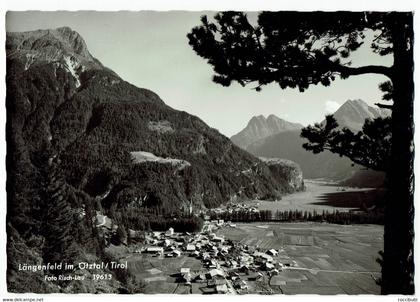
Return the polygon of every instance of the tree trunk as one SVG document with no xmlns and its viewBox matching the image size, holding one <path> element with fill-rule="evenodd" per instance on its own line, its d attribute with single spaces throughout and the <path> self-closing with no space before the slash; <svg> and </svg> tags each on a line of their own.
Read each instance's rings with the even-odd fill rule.
<svg viewBox="0 0 420 302">
<path fill-rule="evenodd" d="M 414 185 L 413 162 L 414 153 L 413 128 L 413 103 L 414 99 L 413 64 L 413 22 L 411 13 L 394 13 L 392 28 L 394 55 L 394 64 L 392 77 L 394 92 L 394 105 L 392 113 L 392 138 L 391 161 L 388 172 L 389 192 L 386 203 L 385 216 L 384 251 L 382 271 L 382 294 L 414 294 L 414 265 L 413 250 L 414 230 L 413 226 L 414 220 L 414 206 L 413 201 Z"/>
</svg>

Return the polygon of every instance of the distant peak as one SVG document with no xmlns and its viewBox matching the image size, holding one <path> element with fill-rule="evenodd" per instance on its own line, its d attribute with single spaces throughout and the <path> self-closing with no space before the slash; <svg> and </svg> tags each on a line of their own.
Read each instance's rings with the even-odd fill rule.
<svg viewBox="0 0 420 302">
<path fill-rule="evenodd" d="M 255 116 L 250 119 L 246 127 L 236 134 L 231 137 L 232 141 L 237 145 L 244 149 L 246 149 L 249 145 L 258 140 L 281 132 L 298 130 L 304 127 L 300 124 L 296 123 L 292 123 L 280 118 L 273 114 L 271 114 L 266 118 L 262 115 Z"/>
<path fill-rule="evenodd" d="M 254 116 L 249 120 L 248 125 L 248 126 L 252 126 L 255 124 L 263 124 L 269 126 L 267 127 L 271 127 L 276 124 L 282 126 L 273 126 L 276 127 L 286 127 L 299 128 L 303 127 L 303 126 L 297 123 L 291 123 L 284 119 L 279 117 L 274 114 L 271 114 L 266 117 L 264 115 L 260 115 Z"/>
<path fill-rule="evenodd" d="M 364 101 L 360 99 L 356 99 L 354 100 L 347 100 L 343 105 L 344 107 L 347 103 L 347 105 L 357 105 L 368 106 L 368 104 Z"/>
<path fill-rule="evenodd" d="M 266 117 L 263 115 L 261 114 L 259 115 L 254 116 L 250 119 L 253 120 L 265 121 L 272 120 L 280 120 L 282 119 L 277 116 L 273 114 L 271 114 Z"/>
<path fill-rule="evenodd" d="M 67 33 L 72 33 L 76 31 L 73 31 L 70 27 L 66 26 L 62 26 L 64 27 L 59 27 L 54 30 L 56 30 L 60 32 Z"/>
<path fill-rule="evenodd" d="M 270 114 L 267 118 L 267 120 L 276 119 L 277 120 L 282 119 L 277 116 L 273 114 Z"/>
<path fill-rule="evenodd" d="M 334 115 L 339 114 L 342 112 L 347 112 L 350 110 L 355 110 L 357 111 L 361 110 L 366 111 L 364 110 L 369 110 L 369 108 L 374 108 L 372 107 L 371 107 L 364 101 L 360 99 L 357 99 L 353 100 L 348 100 L 335 111 Z"/>
<path fill-rule="evenodd" d="M 348 100 L 333 114 L 338 123 L 340 127 L 345 127 L 350 129 L 354 131 L 359 131 L 361 130 L 366 119 L 370 119 L 371 120 L 380 117 L 384 117 L 390 115 L 386 111 L 369 105 L 364 101 L 360 99 L 353 100 Z"/>
<path fill-rule="evenodd" d="M 263 115 L 259 115 L 257 116 L 253 116 L 250 120 L 249 122 L 252 123 L 250 122 L 261 121 L 265 121 L 266 119 Z"/>
</svg>

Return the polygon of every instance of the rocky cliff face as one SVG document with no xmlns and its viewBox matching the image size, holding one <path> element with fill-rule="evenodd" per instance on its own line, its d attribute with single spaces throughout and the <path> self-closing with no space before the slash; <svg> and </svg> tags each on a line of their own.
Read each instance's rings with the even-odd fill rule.
<svg viewBox="0 0 420 302">
<path fill-rule="evenodd" d="M 238 146 L 246 150 L 248 146 L 257 141 L 275 134 L 287 131 L 301 129 L 303 126 L 299 124 L 295 123 L 288 122 L 274 115 L 270 115 L 266 118 L 261 115 L 253 117 L 249 122 L 247 126 L 243 130 L 237 134 L 231 137 L 231 141 Z"/>
<path fill-rule="evenodd" d="M 275 158 L 268 158 L 260 157 L 261 160 L 269 166 L 270 170 L 275 177 L 280 181 L 284 182 L 287 187 L 289 192 L 301 191 L 305 190 L 302 171 L 298 164 L 290 160 Z"/>
</svg>

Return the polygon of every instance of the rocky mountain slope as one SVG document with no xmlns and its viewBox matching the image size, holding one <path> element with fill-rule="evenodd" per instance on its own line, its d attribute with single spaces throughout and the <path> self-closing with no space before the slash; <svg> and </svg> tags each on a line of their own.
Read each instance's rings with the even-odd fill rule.
<svg viewBox="0 0 420 302">
<path fill-rule="evenodd" d="M 360 131 L 362 128 L 366 119 L 374 119 L 380 117 L 385 117 L 390 115 L 390 110 L 379 108 L 377 108 L 370 106 L 362 100 L 349 100 L 344 103 L 334 114 L 336 120 L 340 127 L 345 127 L 355 132 Z"/>
<path fill-rule="evenodd" d="M 281 133 L 265 138 L 250 145 L 247 150 L 251 153 L 257 156 L 281 158 L 290 160 L 296 162 L 301 167 L 304 178 L 314 179 L 319 178 L 324 178 L 336 180 L 343 179 L 350 176 L 353 170 L 358 169 L 352 166 L 352 162 L 346 158 L 342 158 L 337 155 L 327 151 L 317 154 L 305 150 L 302 146 L 306 141 L 306 140 L 300 137 L 300 130 L 296 131 L 290 131 Z"/>
<path fill-rule="evenodd" d="M 284 179 L 285 183 L 287 183 L 287 187 L 291 188 L 291 191 L 301 191 L 305 188 L 304 184 L 303 175 L 302 171 L 299 165 L 292 161 L 284 159 L 272 158 L 268 158 L 260 157 L 260 159 L 268 165 L 272 173 L 277 176 L 278 179 Z"/>
<path fill-rule="evenodd" d="M 282 158 L 291 160 L 299 164 L 303 172 L 304 178 L 324 178 L 336 180 L 341 180 L 346 179 L 355 175 L 360 178 L 366 172 L 360 171 L 361 167 L 353 164 L 348 158 L 341 157 L 328 151 L 317 154 L 307 151 L 301 146 L 307 141 L 300 137 L 300 130 L 285 131 L 261 139 L 252 143 L 245 149 L 256 156 Z M 387 116 L 389 113 L 384 109 L 379 109 L 369 106 L 363 100 L 348 100 L 333 114 L 340 127 L 346 127 L 354 131 L 361 130 L 366 118 L 372 119 L 381 116 Z M 374 179 L 378 172 L 369 172 L 369 178 L 364 179 Z M 379 173 L 378 177 L 383 179 L 383 175 Z"/>
<path fill-rule="evenodd" d="M 272 114 L 265 118 L 263 115 L 255 116 L 250 120 L 245 128 L 237 134 L 231 137 L 231 141 L 238 146 L 246 150 L 248 146 L 257 141 L 275 134 L 288 131 L 301 129 L 303 126 L 297 123 L 292 123 L 284 120 Z"/>
<path fill-rule="evenodd" d="M 68 213 L 74 213 L 74 218 L 65 217 L 72 224 L 64 226 L 82 254 L 95 254 L 103 244 L 92 224 L 94 213 L 101 213 L 109 216 L 121 226 L 132 229 L 141 220 L 154 215 L 161 221 L 167 216 L 181 213 L 186 205 L 193 205 L 194 209 L 216 206 L 231 199 L 252 198 L 277 199 L 284 193 L 293 190 L 260 160 L 236 146 L 227 138 L 195 116 L 170 108 L 152 91 L 131 85 L 103 65 L 90 54 L 81 36 L 67 27 L 20 33 L 7 33 L 6 45 L 7 63 L 7 119 L 6 128 L 7 150 L 7 206 L 9 270 L 9 288 L 13 291 L 36 291 L 37 285 L 23 285 L 26 281 L 15 277 L 17 261 L 28 259 L 41 259 L 44 237 L 52 230 L 45 227 L 44 215 L 51 215 L 52 199 Z M 22 246 L 17 257 L 13 242 Z M 21 250 L 29 250 L 39 256 L 22 254 Z"/>
<path fill-rule="evenodd" d="M 132 164 L 132 152 L 149 152 L 156 156 L 187 161 L 190 165 L 172 172 L 176 176 L 169 182 L 184 187 L 188 178 L 192 182 L 189 195 L 180 189 L 169 201 L 175 206 L 175 200 L 188 200 L 194 194 L 200 197 L 200 204 L 206 206 L 215 206 L 238 192 L 239 188 L 253 178 L 255 185 L 244 191 L 248 197 L 269 194 L 275 190 L 282 190 L 261 162 L 235 146 L 225 137 L 202 122 L 199 118 L 166 106 L 156 94 L 146 89 L 140 89 L 124 81 L 92 57 L 80 35 L 68 28 L 60 28 L 56 30 L 44 30 L 22 33 L 9 33 L 7 37 L 8 81 L 8 141 L 10 149 L 9 163 L 14 165 L 26 162 L 28 170 L 35 167 L 48 150 L 62 160 L 63 171 L 69 184 L 94 196 L 100 195 L 108 190 L 115 190 L 117 181 L 133 182 L 139 195 L 149 193 L 153 188 L 139 188 L 139 176 L 144 180 L 148 178 L 143 171 L 156 169 L 173 170 L 173 166 L 161 162 L 144 160 L 140 163 Z M 250 168 L 254 171 L 246 175 L 240 172 Z M 12 155 L 20 157 L 10 162 Z"/>
</svg>

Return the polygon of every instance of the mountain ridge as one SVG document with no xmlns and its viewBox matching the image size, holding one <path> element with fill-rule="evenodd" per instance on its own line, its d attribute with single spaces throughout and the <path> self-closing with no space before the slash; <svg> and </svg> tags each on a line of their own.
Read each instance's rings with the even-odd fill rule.
<svg viewBox="0 0 420 302">
<path fill-rule="evenodd" d="M 63 55 L 70 54 L 86 62 L 91 62 L 103 67 L 90 53 L 84 40 L 77 32 L 68 27 L 61 27 L 54 29 L 50 29 L 20 32 L 7 32 L 6 45 L 6 50 L 8 50 L 8 57 L 18 54 L 22 55 L 23 54 L 32 53 L 45 60 L 52 62 L 58 59 Z M 11 53 L 10 51 L 16 51 Z"/>
<path fill-rule="evenodd" d="M 83 72 L 90 70 L 106 70 L 119 78 L 117 74 L 110 69 L 106 67 L 89 52 L 86 43 L 81 35 L 69 27 L 60 27 L 55 29 L 45 29 L 33 31 L 17 32 L 8 32 L 6 36 L 6 50 L 8 59 L 15 59 L 25 62 L 25 70 L 32 68 L 30 67 L 49 63 L 53 63 L 57 67 L 61 64 L 73 77 L 76 83 L 77 89 L 80 85 L 80 77 Z"/>
<path fill-rule="evenodd" d="M 67 27 L 58 29 L 6 34 L 6 102 L 7 116 L 6 124 L 7 216 L 8 290 L 12 292 L 59 292 L 65 290 L 54 285 L 48 286 L 41 271 L 28 286 L 28 276 L 19 272 L 18 265 L 28 259 L 39 263 L 50 261 L 42 246 L 47 238 L 69 239 L 78 252 L 78 261 L 101 261 L 105 245 L 113 241 L 112 232 L 107 238 L 95 224 L 95 216 L 106 216 L 127 233 L 155 228 L 166 229 L 175 223 L 173 217 L 177 217 L 176 225 L 195 230 L 200 227 L 200 219 L 187 210 L 191 207 L 196 214 L 205 209 L 215 207 L 227 202 L 248 199 L 279 200 L 283 194 L 296 190 L 291 182 L 256 157 L 234 145 L 231 141 L 197 117 L 167 106 L 157 94 L 147 89 L 135 87 L 104 66 L 90 54 L 82 37 Z M 89 281 L 73 290 L 77 292 L 118 292 L 120 280 L 116 278 L 105 287 Z M 53 232 L 44 219 L 54 211 L 57 220 L 47 222 L 54 227 Z M 62 219 L 57 204 L 70 215 Z M 59 237 L 61 229 L 66 236 Z M 61 226 L 62 221 L 72 222 Z"/>
<path fill-rule="evenodd" d="M 119 141 L 128 158 L 130 152 L 143 151 L 150 152 L 158 156 L 176 158 L 196 164 L 204 165 L 204 156 L 208 156 L 215 165 L 222 166 L 227 157 L 236 157 L 239 164 L 234 170 L 249 168 L 253 166 L 265 169 L 265 182 L 271 177 L 268 171 L 259 160 L 232 146 L 229 140 L 196 117 L 169 107 L 154 93 L 146 89 L 138 88 L 124 81 L 117 75 L 105 67 L 90 54 L 83 39 L 79 34 L 67 27 L 63 27 L 53 30 L 41 30 L 30 32 L 8 34 L 7 41 L 9 86 L 18 88 L 18 94 L 10 97 L 14 91 L 9 90 L 9 107 L 19 106 L 24 119 L 32 117 L 24 123 L 22 135 L 24 141 L 29 142 L 29 152 L 33 157 L 49 146 L 63 153 L 63 164 L 71 165 L 68 160 L 76 160 L 76 155 L 85 156 L 82 146 L 100 143 L 108 143 L 112 147 L 112 140 Z M 71 168 L 65 171 L 71 184 L 79 187 L 90 181 L 91 176 L 80 173 L 84 170 L 79 166 L 79 174 L 85 176 L 76 181 L 76 171 Z M 223 192 L 224 197 L 207 197 L 215 200 L 206 205 L 215 205 L 235 192 Z M 163 134 L 156 125 L 165 125 L 172 130 Z M 261 183 L 260 188 L 249 196 L 262 193 L 267 187 Z M 185 151 L 180 152 L 181 147 L 174 140 L 187 140 L 182 147 Z M 227 146 L 218 150 L 212 147 L 211 141 L 217 146 L 222 143 Z M 46 100 L 41 100 L 42 96 L 33 91 L 43 91 Z M 21 77 L 21 81 L 11 82 L 13 76 Z M 272 178 L 268 183 L 268 187 L 277 185 Z M 28 54 L 34 55 L 28 64 Z M 30 80 L 26 86 L 19 85 L 27 82 L 26 77 Z M 49 87 L 58 87 L 54 93 Z M 51 96 L 51 103 L 46 101 Z M 257 172 L 254 176 L 260 177 Z"/>
<path fill-rule="evenodd" d="M 314 154 L 310 151 L 306 151 L 302 146 L 306 139 L 300 138 L 300 130 L 294 130 L 281 132 L 259 139 L 248 145 L 245 149 L 256 156 L 280 158 L 292 160 L 300 165 L 305 178 L 324 178 L 336 180 L 342 180 L 354 176 L 362 168 L 354 164 L 347 158 L 336 155 L 327 150 L 319 154 Z M 365 118 L 375 118 L 381 116 L 389 116 L 389 112 L 385 109 L 379 109 L 370 106 L 362 100 L 348 100 L 333 114 L 339 124 L 339 128 L 348 128 L 353 131 L 361 131 Z"/>
<path fill-rule="evenodd" d="M 269 136 L 278 133 L 282 132 L 296 129 L 300 129 L 303 127 L 301 124 L 289 122 L 285 120 L 280 118 L 273 114 L 269 114 L 267 118 L 262 115 L 254 116 L 252 117 L 245 128 L 230 138 L 233 143 L 242 148 L 245 149 L 251 144 L 258 140 Z"/>
<path fill-rule="evenodd" d="M 380 108 L 376 108 L 368 105 L 367 103 L 360 99 L 354 100 L 348 100 L 341 106 L 337 110 L 333 115 L 341 128 L 346 127 L 354 131 L 360 131 L 362 128 L 366 119 L 374 119 L 380 117 L 386 117 L 390 115 L 389 110 Z"/>
</svg>

